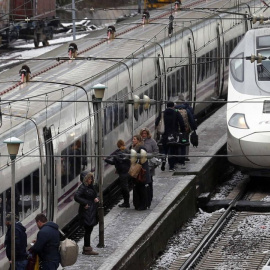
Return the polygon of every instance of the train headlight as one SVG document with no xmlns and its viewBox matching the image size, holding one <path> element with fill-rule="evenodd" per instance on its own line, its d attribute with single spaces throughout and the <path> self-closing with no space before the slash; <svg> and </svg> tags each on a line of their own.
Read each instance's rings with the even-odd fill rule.
<svg viewBox="0 0 270 270">
<path fill-rule="evenodd" d="M 228 124 L 233 127 L 241 129 L 249 129 L 249 128 L 246 122 L 245 116 L 244 114 L 236 113 L 232 115 L 230 119 Z"/>
</svg>

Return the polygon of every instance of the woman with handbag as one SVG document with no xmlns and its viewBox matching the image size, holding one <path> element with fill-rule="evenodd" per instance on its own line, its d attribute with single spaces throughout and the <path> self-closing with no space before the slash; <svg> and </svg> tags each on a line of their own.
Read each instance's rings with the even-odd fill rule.
<svg viewBox="0 0 270 270">
<path fill-rule="evenodd" d="M 145 181 L 143 182 L 138 181 L 134 178 L 133 195 L 133 202 L 135 209 L 140 211 L 142 210 L 146 210 L 147 208 L 148 200 L 146 186 L 148 186 L 150 182 L 151 184 L 151 179 L 149 170 L 148 161 L 144 162 L 144 164 L 141 160 L 143 159 L 138 159 L 137 162 L 141 164 L 143 169 L 145 170 Z M 145 146 L 144 148 L 142 137 L 138 135 L 133 136 L 133 137 L 131 149 L 135 150 L 138 153 L 140 153 L 142 149 L 146 151 Z"/>
<path fill-rule="evenodd" d="M 87 255 L 98 255 L 98 253 L 93 250 L 90 244 L 90 239 L 93 228 L 98 223 L 97 216 L 97 204 L 99 200 L 93 186 L 94 178 L 92 173 L 88 173 L 83 180 L 83 183 L 79 187 L 74 196 L 74 200 L 80 204 L 79 209 L 79 213 L 80 223 L 82 227 L 83 225 L 85 230 L 84 237 L 84 245 L 82 254 Z"/>
<path fill-rule="evenodd" d="M 142 130 L 141 128 L 140 134 L 143 140 L 145 149 L 146 149 L 147 153 L 151 153 L 152 155 L 156 155 L 159 153 L 159 149 L 156 141 L 153 139 L 149 129 L 147 128 L 143 128 Z M 159 161 L 154 157 L 153 158 L 148 160 L 149 170 L 151 181 L 149 184 L 148 195 L 148 203 L 147 207 L 149 208 L 151 204 L 151 202 L 153 198 L 153 177 L 155 174 L 155 168 L 160 164 L 156 163 Z"/>
</svg>

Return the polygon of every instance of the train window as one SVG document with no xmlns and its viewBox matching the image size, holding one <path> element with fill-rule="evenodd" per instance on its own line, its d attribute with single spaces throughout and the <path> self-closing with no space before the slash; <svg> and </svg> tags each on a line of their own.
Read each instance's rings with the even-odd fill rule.
<svg viewBox="0 0 270 270">
<path fill-rule="evenodd" d="M 183 66 L 181 69 L 181 92 L 182 94 L 185 90 L 185 69 Z"/>
<path fill-rule="evenodd" d="M 197 83 L 200 83 L 201 79 L 201 65 L 200 64 L 201 58 L 197 58 Z"/>
<path fill-rule="evenodd" d="M 26 177 L 20 180 L 15 186 L 15 212 L 21 221 L 22 220 L 38 209 L 40 204 L 40 197 L 39 168 L 37 170 L 30 174 Z M 8 189 L 0 194 L 0 237 L 4 234 L 6 230 L 5 223 L 5 218 L 6 214 L 11 212 L 11 188 Z"/>
<path fill-rule="evenodd" d="M 72 144 L 61 152 L 61 184 L 62 188 L 64 187 L 80 174 L 85 168 L 87 164 L 87 157 L 81 157 L 87 155 L 87 138 L 86 134 L 82 136 L 82 137 L 78 139 Z"/>
<path fill-rule="evenodd" d="M 172 95 L 171 80 L 171 76 L 168 76 L 167 79 L 167 87 L 168 97 L 168 101 L 170 99 Z"/>
<path fill-rule="evenodd" d="M 216 73 L 217 69 L 217 61 L 218 63 L 217 54 L 217 49 L 216 47 L 213 51 L 213 70 L 214 68 L 213 73 Z"/>
<path fill-rule="evenodd" d="M 180 93 L 180 69 L 178 69 L 176 75 L 176 83 L 177 95 L 181 94 Z"/>
<path fill-rule="evenodd" d="M 232 59 L 230 63 L 231 72 L 234 79 L 240 82 L 243 82 L 244 78 L 244 63 L 243 59 Z M 240 54 L 239 54 L 234 58 L 243 58 L 244 54 L 242 53 Z"/>
<path fill-rule="evenodd" d="M 177 96 L 177 92 L 176 81 L 176 75 L 174 72 L 172 75 L 172 95 L 173 97 Z"/>
<path fill-rule="evenodd" d="M 215 71 L 214 70 L 214 60 L 215 62 L 214 54 L 214 50 L 211 50 L 209 54 L 210 58 L 209 60 L 210 68 L 210 75 L 213 75 Z"/>
<path fill-rule="evenodd" d="M 104 115 L 105 122 L 104 124 L 106 128 L 105 129 L 105 134 L 107 134 L 112 131 L 113 118 L 113 114 L 112 107 L 110 104 L 106 109 Z"/>
<path fill-rule="evenodd" d="M 139 107 L 138 109 L 134 109 L 134 117 L 137 122 L 137 125 L 135 122 L 135 127 L 139 126 L 138 125 L 139 113 Z"/>
<path fill-rule="evenodd" d="M 113 127 L 116 128 L 117 128 L 119 124 L 118 117 L 118 111 L 119 107 L 118 109 L 118 103 L 114 103 L 113 108 L 114 114 L 114 118 Z"/>
<path fill-rule="evenodd" d="M 158 84 L 155 84 L 154 87 L 154 92 L 153 99 L 156 100 L 158 99 Z"/>
<path fill-rule="evenodd" d="M 142 123 L 143 123 L 144 119 L 143 120 L 144 108 L 143 106 L 139 106 L 139 122 Z M 142 93 L 139 95 L 140 99 L 143 99 L 143 95 L 145 94 Z"/>
<path fill-rule="evenodd" d="M 269 62 L 268 58 L 270 55 L 270 50 L 264 49 L 265 50 L 261 50 L 257 51 L 257 54 L 261 53 L 260 54 L 266 57 L 266 60 L 262 60 L 262 62 L 258 64 L 257 63 L 258 80 L 261 81 L 270 81 L 270 60 Z"/>
<path fill-rule="evenodd" d="M 206 60 L 205 58 L 206 66 L 206 77 L 207 79 L 210 75 L 210 60 L 211 62 L 210 57 L 210 53 L 208 53 L 210 52 L 206 53 Z"/>
<path fill-rule="evenodd" d="M 257 48 L 263 48 L 270 47 L 270 36 L 259 36 L 261 37 L 257 37 L 257 42 L 256 42 L 257 44 Z"/>
<path fill-rule="evenodd" d="M 201 81 L 204 81 L 206 78 L 206 59 L 205 57 L 207 56 L 203 55 L 201 58 Z"/>
</svg>

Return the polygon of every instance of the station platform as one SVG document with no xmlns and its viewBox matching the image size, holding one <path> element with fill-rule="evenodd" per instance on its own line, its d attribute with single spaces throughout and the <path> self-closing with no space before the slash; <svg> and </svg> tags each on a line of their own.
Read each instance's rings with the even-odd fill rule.
<svg viewBox="0 0 270 270">
<path fill-rule="evenodd" d="M 179 227 L 187 221 L 187 219 L 193 217 L 197 210 L 197 195 L 203 192 L 207 192 L 217 181 L 215 173 L 218 167 L 222 168 L 222 164 L 227 157 L 212 157 L 219 154 L 226 144 L 227 137 L 226 132 L 226 105 L 225 105 L 199 126 L 197 132 L 199 139 L 199 145 L 196 149 L 190 146 L 190 161 L 186 163 L 186 169 L 178 169 L 174 172 L 169 172 L 168 163 L 164 172 L 157 168 L 153 183 L 154 195 L 150 209 L 143 211 L 137 211 L 133 208 L 131 191 L 131 208 L 127 209 L 116 206 L 105 216 L 105 248 L 96 248 L 99 241 L 99 229 L 98 225 L 94 228 L 91 239 L 91 244 L 95 251 L 99 252 L 99 255 L 93 256 L 82 255 L 83 239 L 78 242 L 79 248 L 79 255 L 76 264 L 64 269 L 81 270 L 89 270 L 96 269 L 100 270 L 141 269 L 146 269 L 153 260 L 165 247 L 168 240 Z"/>
</svg>

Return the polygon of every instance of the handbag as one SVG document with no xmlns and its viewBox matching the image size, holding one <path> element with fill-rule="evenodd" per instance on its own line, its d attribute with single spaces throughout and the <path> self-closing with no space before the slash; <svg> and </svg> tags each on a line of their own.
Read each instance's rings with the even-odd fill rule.
<svg viewBox="0 0 270 270">
<path fill-rule="evenodd" d="M 136 179 L 137 181 L 137 182 L 141 183 L 145 183 L 146 181 L 146 170 L 141 167 L 140 171 Z"/>
<path fill-rule="evenodd" d="M 190 137 L 190 141 L 193 146 L 193 147 L 197 147 L 198 145 L 198 136 L 195 130 L 191 133 Z"/>
<path fill-rule="evenodd" d="M 132 163 L 130 167 L 129 172 L 128 172 L 131 177 L 136 178 L 137 178 L 138 174 L 139 174 L 142 167 L 142 165 L 138 163 Z"/>
<path fill-rule="evenodd" d="M 164 134 L 165 130 L 164 117 L 164 112 L 161 112 L 161 117 L 157 127 L 157 132 L 160 134 Z"/>
<path fill-rule="evenodd" d="M 39 268 L 39 256 L 33 252 L 31 248 L 28 251 L 28 256 L 27 258 L 28 262 L 26 268 L 26 270 L 38 270 Z"/>
<path fill-rule="evenodd" d="M 152 158 L 148 160 L 149 167 L 157 168 L 161 163 L 162 161 L 159 159 L 155 157 Z"/>
</svg>

